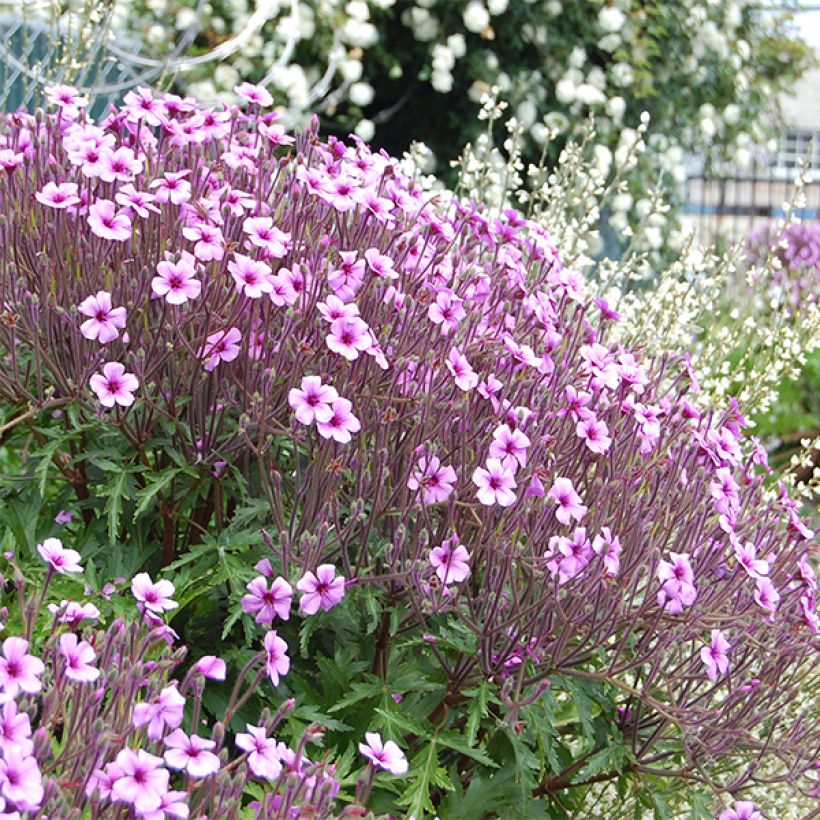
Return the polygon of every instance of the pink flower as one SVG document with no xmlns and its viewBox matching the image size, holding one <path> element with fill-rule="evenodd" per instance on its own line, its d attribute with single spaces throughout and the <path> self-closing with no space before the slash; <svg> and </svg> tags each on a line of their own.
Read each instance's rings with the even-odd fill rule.
<svg viewBox="0 0 820 820">
<path fill-rule="evenodd" d="M 220 761 L 217 755 L 211 751 L 216 745 L 215 741 L 208 739 L 204 739 L 195 734 L 188 736 L 179 728 L 164 738 L 164 743 L 167 748 L 164 754 L 165 763 L 170 767 L 179 770 L 185 770 L 190 776 L 198 779 L 209 776 L 217 772 L 220 767 Z"/>
<path fill-rule="evenodd" d="M 99 291 L 94 295 L 87 297 L 78 307 L 78 311 L 89 318 L 81 324 L 80 330 L 83 336 L 90 340 L 97 340 L 103 344 L 111 341 L 119 336 L 119 329 L 125 328 L 126 320 L 126 309 L 122 307 L 113 308 L 111 294 L 105 291 Z"/>
<path fill-rule="evenodd" d="M 66 549 L 62 546 L 62 542 L 57 538 L 46 538 L 42 544 L 37 545 L 37 550 L 43 560 L 53 568 L 53 570 L 61 574 L 70 573 L 79 573 L 84 571 L 79 563 L 80 558 L 80 554 L 76 551 L 72 549 Z"/>
<path fill-rule="evenodd" d="M 0 760 L 0 791 L 5 799 L 22 807 L 30 807 L 32 811 L 38 808 L 44 797 L 42 778 L 37 762 L 34 757 L 28 756 L 19 757 L 7 755 L 5 760 Z M 14 813 L 11 817 L 18 816 Z"/>
<path fill-rule="evenodd" d="M 163 759 L 139 749 L 135 750 L 127 748 L 120 751 L 115 759 L 121 774 L 114 783 L 112 789 L 112 800 L 131 804 L 140 813 L 156 810 L 161 805 L 163 795 L 168 791 L 169 773 L 163 766 Z"/>
<path fill-rule="evenodd" d="M 291 244 L 291 235 L 273 226 L 273 218 L 260 216 L 247 218 L 242 225 L 243 232 L 247 234 L 251 244 L 264 249 L 271 258 L 284 258 L 290 250 Z"/>
<path fill-rule="evenodd" d="M 264 294 L 269 293 L 273 290 L 272 271 L 268 265 L 243 254 L 235 253 L 233 259 L 228 264 L 228 269 L 233 277 L 236 284 L 237 291 L 249 298 L 258 299 Z"/>
<path fill-rule="evenodd" d="M 73 627 L 77 626 L 84 620 L 97 620 L 100 616 L 100 611 L 94 604 L 90 603 L 80 604 L 76 602 L 63 600 L 60 605 L 50 604 L 48 606 L 49 611 L 54 614 L 58 623 L 66 623 Z"/>
<path fill-rule="evenodd" d="M 308 425 L 318 420 L 329 421 L 333 414 L 331 405 L 339 397 L 336 389 L 328 385 L 323 385 L 320 376 L 306 376 L 302 378 L 301 388 L 292 388 L 289 392 L 289 404 L 295 411 L 296 418 L 300 423 Z"/>
<path fill-rule="evenodd" d="M 142 812 L 140 815 L 140 820 L 168 820 L 168 818 L 179 818 L 184 819 L 189 817 L 189 807 L 190 797 L 187 792 L 170 790 L 162 794 L 160 806 L 155 811 Z"/>
<path fill-rule="evenodd" d="M 174 173 L 166 173 L 162 178 L 153 180 L 148 187 L 156 190 L 154 195 L 156 202 L 162 203 L 171 202 L 172 204 L 179 205 L 188 201 L 191 195 L 191 184 L 185 178 L 191 171 L 187 169 L 183 171 Z"/>
<path fill-rule="evenodd" d="M 564 583 L 580 574 L 587 566 L 593 554 L 592 547 L 587 537 L 585 527 L 578 527 L 574 531 L 571 539 L 559 537 L 557 546 L 560 557 L 557 568 L 560 582 Z"/>
<path fill-rule="evenodd" d="M 469 561 L 471 556 L 465 547 L 457 542 L 459 537 L 455 534 L 439 546 L 432 549 L 430 553 L 430 562 L 442 584 L 460 583 L 466 579 L 470 573 Z"/>
<path fill-rule="evenodd" d="M 561 524 L 569 525 L 572 519 L 580 522 L 586 515 L 588 508 L 582 504 L 581 499 L 570 480 L 563 477 L 558 477 L 554 481 L 552 486 L 546 495 L 557 504 L 556 517 Z"/>
<path fill-rule="evenodd" d="M 486 468 L 476 468 L 473 473 L 472 480 L 478 486 L 477 496 L 479 501 L 486 506 L 498 505 L 504 507 L 508 507 L 514 504 L 516 500 L 516 485 L 514 473 L 503 465 L 501 459 L 489 458 L 486 463 Z"/>
<path fill-rule="evenodd" d="M 769 563 L 764 559 L 756 559 L 756 548 L 753 543 L 748 542 L 744 545 L 737 543 L 734 544 L 734 551 L 737 561 L 749 576 L 756 579 L 768 575 L 769 569 Z"/>
<path fill-rule="evenodd" d="M 282 770 L 282 765 L 277 752 L 277 744 L 275 740 L 267 737 L 264 727 L 257 727 L 246 723 L 247 733 L 240 733 L 236 735 L 236 743 L 237 747 L 248 753 L 247 762 L 254 775 L 261 778 L 272 780 L 278 778 Z"/>
<path fill-rule="evenodd" d="M 26 711 L 20 712 L 16 704 L 12 699 L 3 704 L 0 713 L 0 748 L 5 758 L 9 759 L 31 755 L 33 750 L 33 743 L 31 739 L 31 728 L 29 715 Z"/>
<path fill-rule="evenodd" d="M 363 253 L 368 266 L 376 275 L 384 279 L 396 279 L 400 276 L 395 270 L 393 260 L 389 257 L 380 253 L 376 248 L 370 248 Z"/>
<path fill-rule="evenodd" d="M 73 515 L 72 511 L 67 509 L 63 509 L 58 512 L 54 519 L 55 523 L 59 525 L 63 525 L 71 522 Z"/>
<path fill-rule="evenodd" d="M 303 594 L 300 600 L 300 609 L 304 614 L 313 615 L 320 609 L 327 611 L 340 602 L 345 595 L 345 577 L 336 575 L 335 565 L 323 564 L 317 568 L 315 574 L 310 571 L 306 572 L 296 585 L 297 590 Z"/>
<path fill-rule="evenodd" d="M 392 741 L 383 742 L 379 734 L 369 732 L 365 734 L 366 743 L 359 743 L 359 752 L 375 766 L 386 770 L 397 776 L 405 774 L 408 770 L 408 763 L 404 754 L 398 746 Z"/>
<path fill-rule="evenodd" d="M 461 354 L 457 348 L 453 348 L 448 355 L 446 366 L 454 378 L 457 386 L 463 391 L 467 392 L 475 388 L 478 384 L 479 380 L 478 376 L 474 371 L 465 356 Z"/>
<path fill-rule="evenodd" d="M 707 667 L 707 675 L 710 680 L 716 680 L 719 676 L 727 673 L 729 666 L 729 661 L 728 654 L 730 650 L 730 645 L 720 630 L 714 629 L 711 632 L 711 642 L 709 647 L 702 648 L 700 654 L 701 659 Z"/>
<path fill-rule="evenodd" d="M 66 662 L 65 674 L 71 680 L 80 683 L 87 683 L 95 681 L 100 676 L 100 671 L 92 666 L 97 657 L 91 645 L 85 641 L 79 641 L 77 635 L 73 633 L 66 633 L 60 636 L 59 645 L 60 651 Z"/>
<path fill-rule="evenodd" d="M 757 579 L 757 587 L 754 596 L 755 602 L 763 609 L 773 614 L 779 605 L 780 595 L 772 583 L 768 578 L 762 577 Z"/>
<path fill-rule="evenodd" d="M 15 698 L 20 691 L 29 694 L 33 694 L 41 690 L 41 683 L 38 677 L 43 674 L 44 665 L 40 659 L 28 654 L 29 642 L 19 637 L 9 637 L 3 642 L 2 649 L 3 655 L 0 659 L 0 686 L 7 695 Z"/>
<path fill-rule="evenodd" d="M 183 236 L 190 241 L 195 243 L 193 251 L 195 257 L 202 261 L 219 261 L 223 259 L 225 250 L 224 245 L 224 240 L 221 230 L 217 227 L 204 222 L 198 222 L 194 225 L 183 227 L 182 232 Z"/>
<path fill-rule="evenodd" d="M 156 701 L 136 704 L 133 709 L 132 720 L 135 729 L 148 724 L 148 737 L 153 740 L 160 739 L 163 735 L 166 727 L 173 729 L 179 727 L 182 722 L 186 700 L 178 691 L 176 682 L 161 691 Z"/>
<path fill-rule="evenodd" d="M 443 466 L 437 456 L 422 456 L 407 481 L 408 488 L 413 491 L 421 491 L 421 500 L 424 505 L 439 503 L 446 501 L 453 491 L 457 478 L 455 471 L 451 465 Z"/>
<path fill-rule="evenodd" d="M 201 283 L 194 278 L 196 273 L 194 256 L 184 250 L 178 262 L 162 261 L 157 264 L 157 275 L 152 280 L 152 291 L 160 297 L 164 297 L 169 304 L 180 305 L 191 299 L 197 298 L 201 291 Z"/>
<path fill-rule="evenodd" d="M 368 349 L 371 345 L 371 338 L 368 325 L 361 319 L 357 317 L 336 319 L 331 325 L 330 332 L 326 338 L 326 342 L 329 349 L 350 361 L 357 359 L 360 353 Z"/>
<path fill-rule="evenodd" d="M 141 86 L 125 94 L 123 100 L 125 108 L 128 112 L 130 119 L 135 122 L 142 120 L 149 126 L 156 127 L 163 124 L 163 106 L 160 100 L 155 99 L 150 89 Z"/>
<path fill-rule="evenodd" d="M 466 317 L 466 312 L 463 307 L 463 301 L 457 297 L 448 289 L 437 293 L 435 300 L 428 308 L 428 316 L 433 323 L 441 326 L 442 335 L 451 335 L 456 329 L 460 320 Z"/>
<path fill-rule="evenodd" d="M 107 150 L 101 153 L 101 168 L 99 174 L 100 179 L 105 182 L 119 181 L 124 182 L 129 182 L 143 169 L 143 162 L 135 156 L 134 152 L 126 146 L 122 146 L 113 151 Z"/>
<path fill-rule="evenodd" d="M 607 426 L 603 421 L 596 419 L 594 415 L 590 414 L 587 418 L 583 419 L 577 423 L 576 428 L 577 435 L 584 440 L 588 449 L 594 453 L 601 455 L 607 452 L 611 444 L 611 440 Z"/>
<path fill-rule="evenodd" d="M 226 680 L 226 666 L 225 661 L 218 657 L 210 655 L 207 655 L 200 658 L 196 663 L 194 667 L 196 673 L 209 680 L 222 681 Z"/>
<path fill-rule="evenodd" d="M 241 605 L 244 612 L 250 614 L 255 614 L 256 622 L 262 624 L 271 623 L 276 615 L 283 620 L 289 620 L 293 590 L 289 583 L 282 577 L 276 577 L 268 590 L 267 579 L 263 576 L 258 576 L 247 585 L 248 594 L 242 598 Z"/>
<path fill-rule="evenodd" d="M 694 572 L 691 566 L 688 554 L 670 552 L 671 561 L 661 560 L 656 571 L 657 576 L 663 586 L 662 590 L 658 595 L 658 603 L 664 606 L 666 610 L 673 614 L 680 614 L 683 608 L 690 606 L 694 603 L 696 596 Z"/>
<path fill-rule="evenodd" d="M 290 667 L 290 660 L 286 653 L 288 649 L 287 643 L 277 635 L 276 630 L 271 630 L 266 633 L 264 640 L 264 645 L 266 653 L 266 665 L 267 673 L 275 687 L 279 685 L 280 675 L 286 675 Z"/>
<path fill-rule="evenodd" d="M 512 429 L 506 424 L 502 424 L 493 432 L 493 441 L 490 446 L 489 451 L 490 458 L 499 459 L 505 467 L 514 472 L 518 469 L 519 465 L 522 467 L 526 466 L 527 458 L 527 451 L 531 443 L 529 438 L 519 429 Z"/>
<path fill-rule="evenodd" d="M 204 361 L 204 367 L 206 371 L 211 372 L 222 362 L 231 362 L 239 356 L 242 334 L 238 328 L 233 327 L 225 331 L 219 331 L 208 336 L 205 343 L 198 352 L 198 357 Z"/>
<path fill-rule="evenodd" d="M 144 572 L 134 576 L 131 585 L 131 590 L 134 598 L 150 612 L 159 613 L 176 608 L 178 604 L 170 598 L 175 594 L 175 586 L 169 581 L 164 579 L 153 582 L 148 574 Z"/>
<path fill-rule="evenodd" d="M 129 217 L 123 210 L 117 211 L 114 201 L 101 198 L 89 207 L 88 223 L 92 231 L 96 236 L 113 241 L 126 241 L 131 237 L 132 225 Z"/>
<path fill-rule="evenodd" d="M 620 568 L 620 556 L 622 549 L 618 536 L 613 536 L 609 527 L 605 526 L 601 528 L 601 533 L 595 536 L 592 545 L 593 551 L 598 555 L 603 557 L 606 578 L 614 578 L 619 574 Z"/>
<path fill-rule="evenodd" d="M 720 814 L 718 820 L 762 820 L 762 816 L 752 801 L 736 801 L 732 807 L 725 810 Z"/>
<path fill-rule="evenodd" d="M 90 386 L 103 406 L 109 409 L 116 404 L 127 407 L 134 403 L 134 391 L 138 389 L 140 383 L 134 375 L 126 372 L 124 366 L 118 362 L 109 362 L 104 365 L 102 373 L 93 375 L 90 380 Z"/>
<path fill-rule="evenodd" d="M 273 98 L 269 91 L 262 85 L 255 85 L 248 82 L 244 82 L 234 88 L 234 92 L 242 99 L 260 107 L 270 107 L 273 103 Z"/>
<path fill-rule="evenodd" d="M 331 294 L 326 298 L 325 302 L 319 302 L 316 306 L 323 318 L 327 321 L 331 323 L 340 318 L 354 318 L 359 316 L 359 309 L 357 305 L 345 303 L 335 295 Z"/>
<path fill-rule="evenodd" d="M 80 203 L 81 199 L 78 195 L 78 185 L 75 183 L 59 183 L 49 182 L 44 186 L 42 190 L 34 194 L 37 201 L 46 206 L 60 210 L 71 208 Z"/>
<path fill-rule="evenodd" d="M 350 401 L 341 397 L 333 400 L 331 407 L 331 416 L 325 421 L 318 417 L 316 422 L 318 433 L 325 438 L 331 438 L 337 442 L 342 444 L 351 442 L 352 435 L 361 429 L 360 421 L 352 412 L 352 405 Z"/>
<path fill-rule="evenodd" d="M 136 190 L 132 184 L 126 184 L 119 189 L 115 195 L 115 201 L 122 206 L 126 212 L 131 212 L 135 213 L 142 218 L 148 218 L 151 212 L 156 213 L 160 213 L 160 209 L 154 204 L 155 196 L 147 192 Z"/>
</svg>

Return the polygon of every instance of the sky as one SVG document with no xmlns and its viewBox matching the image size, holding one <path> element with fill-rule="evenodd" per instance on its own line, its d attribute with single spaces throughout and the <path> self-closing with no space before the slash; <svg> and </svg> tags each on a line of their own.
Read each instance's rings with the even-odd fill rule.
<svg viewBox="0 0 820 820">
<path fill-rule="evenodd" d="M 797 15 L 797 21 L 800 27 L 803 38 L 816 48 L 820 49 L 820 10 L 804 11 Z"/>
</svg>

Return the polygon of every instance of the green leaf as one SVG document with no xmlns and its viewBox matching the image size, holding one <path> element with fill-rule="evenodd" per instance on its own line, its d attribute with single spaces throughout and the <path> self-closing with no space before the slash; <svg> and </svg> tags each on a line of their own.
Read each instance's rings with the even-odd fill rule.
<svg viewBox="0 0 820 820">
<path fill-rule="evenodd" d="M 189 469 L 175 468 L 163 472 L 157 479 L 150 482 L 146 487 L 139 491 L 136 495 L 138 502 L 134 511 L 133 519 L 136 520 L 149 508 L 158 494 L 160 493 L 181 474 L 186 474 L 196 476 L 195 472 Z"/>
<path fill-rule="evenodd" d="M 436 739 L 432 739 L 411 761 L 409 772 L 410 785 L 398 799 L 396 804 L 407 807 L 407 816 L 412 816 L 419 820 L 426 814 L 435 814 L 435 809 L 430 796 L 431 788 L 438 788 L 450 791 L 455 788 L 444 769 L 439 764 Z"/>
<path fill-rule="evenodd" d="M 378 699 L 383 693 L 383 683 L 355 683 L 352 687 L 350 692 L 337 701 L 329 710 L 332 714 L 338 712 L 364 700 L 371 699 Z"/>
<path fill-rule="evenodd" d="M 483 764 L 494 768 L 498 768 L 498 764 L 482 749 L 472 747 L 463 736 L 455 732 L 443 732 L 438 735 L 438 741 L 441 745 L 454 750 Z"/>
<path fill-rule="evenodd" d="M 386 698 L 383 702 L 383 708 L 377 708 L 373 711 L 383 718 L 383 724 L 393 733 L 400 734 L 395 727 L 407 733 L 413 734 L 421 738 L 430 738 L 433 734 L 433 730 L 428 721 L 415 719 L 406 712 L 398 708 L 390 698 Z"/>
<path fill-rule="evenodd" d="M 123 498 L 125 494 L 126 482 L 130 475 L 125 471 L 120 471 L 107 489 L 107 500 L 105 508 L 108 525 L 108 534 L 111 541 L 116 541 L 122 510 Z"/>
<path fill-rule="evenodd" d="M 628 747 L 621 744 L 613 744 L 602 749 L 590 756 L 585 766 L 574 779 L 576 783 L 581 782 L 604 772 L 615 771 L 620 773 L 627 762 L 633 758 L 631 751 Z"/>
</svg>

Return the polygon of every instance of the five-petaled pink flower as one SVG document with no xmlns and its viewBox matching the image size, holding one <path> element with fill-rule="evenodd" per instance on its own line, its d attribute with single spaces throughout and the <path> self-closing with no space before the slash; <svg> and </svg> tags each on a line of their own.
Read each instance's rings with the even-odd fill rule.
<svg viewBox="0 0 820 820">
<path fill-rule="evenodd" d="M 397 744 L 390 740 L 383 742 L 381 737 L 378 733 L 366 732 L 365 737 L 366 743 L 359 743 L 359 752 L 375 766 L 390 772 L 395 775 L 400 776 L 408 772 L 408 763 L 404 754 Z"/>
<path fill-rule="evenodd" d="M 518 469 L 519 465 L 522 467 L 526 466 L 528 449 L 531 443 L 529 438 L 519 429 L 512 429 L 506 424 L 502 424 L 493 432 L 493 439 L 489 449 L 489 458 L 499 459 L 505 467 L 514 472 Z"/>
<path fill-rule="evenodd" d="M 231 362 L 239 356 L 242 336 L 241 332 L 236 326 L 227 330 L 219 331 L 208 336 L 205 343 L 198 352 L 198 357 L 204 361 L 204 367 L 207 372 L 213 371 L 221 362 Z"/>
<path fill-rule="evenodd" d="M 352 434 L 358 432 L 361 428 L 361 424 L 357 417 L 352 413 L 352 403 L 347 399 L 340 397 L 333 400 L 331 404 L 331 415 L 326 421 L 317 416 L 316 423 L 318 432 L 322 437 L 334 440 L 339 443 L 345 444 L 351 442 Z"/>
<path fill-rule="evenodd" d="M 44 186 L 42 190 L 35 193 L 35 197 L 40 203 L 49 207 L 61 210 L 70 208 L 80 203 L 81 199 L 78 195 L 78 185 L 75 183 L 59 183 L 49 182 Z"/>
<path fill-rule="evenodd" d="M 755 602 L 763 609 L 773 614 L 777 609 L 780 599 L 780 595 L 769 578 L 763 577 L 757 578 L 757 587 L 754 596 Z"/>
<path fill-rule="evenodd" d="M 462 583 L 470 574 L 470 568 L 469 564 L 470 556 L 466 548 L 459 543 L 458 534 L 454 534 L 439 546 L 433 548 L 430 553 L 430 562 L 442 584 Z"/>
<path fill-rule="evenodd" d="M 345 317 L 334 320 L 331 326 L 330 331 L 326 338 L 326 343 L 329 349 L 350 361 L 357 359 L 361 352 L 368 350 L 372 343 L 369 327 L 360 317 Z"/>
<path fill-rule="evenodd" d="M 131 237 L 132 225 L 129 217 L 124 210 L 117 211 L 114 201 L 103 199 L 99 199 L 89 207 L 88 223 L 93 233 L 101 238 L 113 241 L 125 241 Z"/>
<path fill-rule="evenodd" d="M 111 796 L 114 801 L 129 803 L 141 814 L 155 810 L 161 805 L 163 795 L 168 791 L 169 779 L 169 771 L 164 768 L 162 759 L 143 750 L 121 749 L 116 758 L 116 762 L 121 774 L 112 785 Z"/>
<path fill-rule="evenodd" d="M 138 574 L 132 579 L 131 590 L 134 598 L 150 612 L 158 613 L 176 608 L 179 604 L 171 599 L 175 592 L 175 587 L 170 581 L 163 579 L 153 582 L 148 574 L 144 572 Z"/>
<path fill-rule="evenodd" d="M 588 508 L 584 506 L 570 479 L 563 477 L 557 477 L 548 492 L 548 498 L 556 502 L 556 517 L 561 524 L 569 525 L 572 519 L 580 522 L 586 515 Z"/>
<path fill-rule="evenodd" d="M 241 99 L 261 107 L 270 107 L 273 103 L 273 98 L 269 91 L 262 85 L 255 85 L 248 82 L 244 82 L 234 87 L 234 91 Z"/>
<path fill-rule="evenodd" d="M 585 441 L 586 445 L 591 452 L 601 455 L 607 452 L 612 442 L 607 425 L 602 420 L 598 420 L 594 415 L 590 414 L 589 416 L 579 421 L 576 426 L 576 434 Z"/>
<path fill-rule="evenodd" d="M 319 420 L 327 422 L 333 416 L 332 403 L 339 397 L 336 389 L 329 385 L 323 385 L 320 376 L 306 376 L 302 379 L 300 388 L 292 388 L 289 392 L 289 405 L 294 409 L 297 420 L 301 423 L 307 425 Z"/>
<path fill-rule="evenodd" d="M 228 264 L 228 269 L 234 279 L 237 291 L 249 298 L 256 299 L 267 293 L 271 293 L 273 289 L 272 272 L 269 266 L 263 262 L 243 254 L 235 253 L 233 258 Z"/>
<path fill-rule="evenodd" d="M 80 330 L 85 339 L 96 340 L 103 344 L 110 342 L 119 336 L 119 330 L 124 328 L 126 323 L 126 308 L 121 306 L 114 309 L 111 294 L 105 291 L 98 291 L 95 295 L 91 295 L 78 305 L 78 311 L 89 318 L 81 324 Z"/>
<path fill-rule="evenodd" d="M 413 491 L 421 491 L 421 499 L 423 504 L 428 505 L 442 502 L 447 500 L 453 491 L 457 476 L 452 466 L 448 465 L 442 465 L 440 459 L 436 456 L 426 456 L 422 455 L 407 481 L 408 488 Z"/>
<path fill-rule="evenodd" d="M 198 779 L 209 776 L 217 772 L 220 767 L 220 761 L 217 755 L 211 751 L 216 745 L 215 741 L 208 739 L 202 738 L 195 734 L 188 736 L 179 728 L 164 738 L 164 743 L 166 747 L 164 758 L 167 765 L 174 769 L 186 771 L 190 776 Z"/>
<path fill-rule="evenodd" d="M 266 656 L 266 671 L 274 686 L 278 686 L 281 675 L 286 675 L 290 668 L 290 660 L 287 654 L 288 648 L 287 643 L 281 638 L 277 634 L 275 630 L 271 630 L 266 633 L 264 640 L 264 645 Z"/>
<path fill-rule="evenodd" d="M 224 660 L 216 656 L 211 655 L 207 655 L 200 658 L 194 666 L 196 673 L 209 680 L 222 681 L 226 680 L 226 665 Z"/>
<path fill-rule="evenodd" d="M 247 760 L 248 765 L 255 776 L 270 780 L 278 778 L 282 770 L 282 764 L 279 758 L 276 741 L 266 736 L 265 728 L 246 724 L 247 733 L 240 733 L 236 735 L 236 743 L 237 747 L 248 753 Z"/>
<path fill-rule="evenodd" d="M 467 392 L 475 388 L 478 384 L 479 378 L 466 358 L 457 348 L 453 348 L 448 355 L 446 362 L 446 367 L 453 376 L 457 386 L 463 391 Z"/>
<path fill-rule="evenodd" d="M 139 388 L 139 382 L 134 374 L 126 372 L 124 366 L 117 361 L 104 364 L 102 374 L 93 374 L 90 380 L 90 385 L 102 405 L 107 408 L 111 408 L 116 404 L 127 408 L 134 403 L 134 392 Z"/>
<path fill-rule="evenodd" d="M 80 555 L 76 550 L 64 548 L 60 539 L 52 537 L 44 540 L 42 544 L 37 544 L 37 550 L 43 560 L 55 571 L 61 574 L 83 572 L 82 567 L 79 563 Z"/>
<path fill-rule="evenodd" d="M 670 552 L 671 561 L 660 560 L 657 570 L 657 576 L 662 584 L 662 588 L 657 597 L 658 602 L 669 614 L 680 614 L 684 609 L 693 605 L 697 597 L 694 573 L 690 563 L 689 554 Z"/>
<path fill-rule="evenodd" d="M 40 677 L 44 670 L 44 665 L 40 659 L 28 654 L 29 642 L 22 638 L 13 636 L 5 639 L 2 646 L 2 657 L 0 657 L 0 686 L 6 694 L 15 697 L 21 691 L 32 695 L 41 689 Z"/>
<path fill-rule="evenodd" d="M 264 576 L 258 576 L 247 584 L 248 594 L 242 597 L 241 605 L 244 612 L 250 614 L 254 614 L 257 623 L 268 624 L 277 616 L 283 620 L 289 620 L 293 591 L 291 586 L 283 577 L 276 577 L 268 589 L 267 580 Z"/>
<path fill-rule="evenodd" d="M 486 463 L 486 468 L 476 468 L 471 478 L 478 488 L 477 495 L 478 499 L 483 505 L 490 506 L 497 504 L 503 507 L 508 507 L 514 504 L 516 500 L 516 483 L 513 471 L 506 467 L 500 459 L 494 458 L 489 458 Z"/>
<path fill-rule="evenodd" d="M 300 600 L 300 610 L 307 615 L 315 614 L 321 606 L 322 611 L 327 611 L 340 602 L 345 595 L 345 577 L 336 575 L 335 565 L 330 564 L 323 564 L 317 567 L 315 574 L 310 571 L 306 572 L 296 585 L 297 590 L 303 594 Z"/>
<path fill-rule="evenodd" d="M 43 800 L 44 792 L 41 773 L 36 760 L 33 756 L 18 757 L 7 754 L 5 760 L 0 760 L 0 791 L 5 799 L 21 807 L 25 806 L 36 809 Z M 18 813 L 14 812 L 3 816 L 13 818 L 19 817 Z M 33 810 L 32 814 L 38 813 Z"/>
<path fill-rule="evenodd" d="M 196 272 L 194 256 L 187 251 L 183 251 L 178 261 L 174 262 L 165 260 L 158 263 L 156 268 L 157 274 L 152 280 L 152 290 L 157 296 L 164 297 L 169 304 L 180 305 L 189 300 L 197 298 L 200 294 L 202 285 L 195 277 Z"/>
<path fill-rule="evenodd" d="M 718 820 L 762 820 L 762 816 L 755 805 L 750 801 L 736 801 L 732 807 L 724 810 L 719 816 Z"/>
<path fill-rule="evenodd" d="M 716 680 L 719 676 L 727 673 L 729 666 L 729 661 L 728 654 L 731 648 L 729 643 L 720 630 L 714 629 L 711 632 L 711 639 L 710 646 L 702 648 L 700 652 L 701 659 L 707 667 L 707 675 L 710 680 Z"/>
<path fill-rule="evenodd" d="M 164 688 L 155 701 L 138 703 L 133 707 L 132 720 L 135 729 L 148 724 L 148 737 L 153 740 L 161 739 L 167 727 L 173 729 L 179 727 L 182 722 L 186 700 L 178 691 L 176 683 Z"/>
<path fill-rule="evenodd" d="M 246 218 L 242 225 L 242 231 L 248 235 L 248 241 L 253 245 L 264 249 L 271 258 L 284 258 L 290 249 L 291 243 L 291 237 L 289 233 L 284 232 L 273 226 L 273 218 L 261 216 Z"/>
<path fill-rule="evenodd" d="M 75 633 L 66 633 L 60 636 L 59 645 L 60 651 L 66 663 L 65 674 L 70 680 L 81 683 L 89 683 L 94 681 L 99 677 L 100 671 L 92 665 L 97 657 L 95 651 L 88 642 L 79 640 Z"/>
<path fill-rule="evenodd" d="M 31 738 L 32 732 L 29 714 L 25 711 L 19 711 L 17 705 L 14 700 L 7 700 L 0 710 L 0 747 L 5 757 L 18 757 L 31 755 L 33 751 L 33 742 Z"/>
</svg>

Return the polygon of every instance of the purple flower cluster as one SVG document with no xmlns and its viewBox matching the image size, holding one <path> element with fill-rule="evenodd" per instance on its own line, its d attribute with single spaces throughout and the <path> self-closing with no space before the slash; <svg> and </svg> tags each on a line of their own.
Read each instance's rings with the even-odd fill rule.
<svg viewBox="0 0 820 820">
<path fill-rule="evenodd" d="M 207 464 L 216 483 L 227 460 L 257 464 L 278 530 L 275 548 L 288 578 L 295 563 L 305 614 L 334 607 L 348 582 L 383 590 L 425 639 L 455 694 L 480 678 L 501 686 L 509 709 L 531 702 L 552 675 L 604 683 L 620 693 L 623 734 L 637 769 L 656 774 L 667 744 L 681 750 L 693 778 L 718 759 L 738 763 L 732 792 L 763 778 L 757 759 L 774 755 L 796 780 L 812 768 L 820 733 L 815 721 L 782 720 L 799 677 L 817 661 L 817 581 L 806 554 L 814 536 L 787 495 L 768 501 L 760 472 L 767 467 L 761 447 L 742 449 L 745 421 L 736 404 L 702 414 L 686 398 L 697 386 L 682 357 L 657 359 L 608 341 L 607 325 L 618 318 L 603 302 L 589 303 L 579 274 L 564 268 L 549 235 L 511 209 L 492 219 L 474 204 L 455 202 L 446 210 L 418 190 L 392 159 L 361 144 L 319 140 L 314 128 L 293 139 L 259 108 L 259 94 L 245 88 L 248 109 L 199 109 L 191 100 L 140 90 L 95 126 L 77 105 L 64 104 L 56 114 L 7 118 L 4 146 L 20 160 L 0 176 L 3 218 L 0 224 L 0 396 L 20 405 L 45 408 L 70 401 L 90 418 L 110 419 L 137 450 L 161 429 L 192 465 Z M 261 570 L 243 598 L 243 609 L 265 625 L 289 612 L 293 591 L 286 579 Z M 475 636 L 476 652 L 454 657 L 438 647 L 428 624 L 445 618 Z M 264 639 L 267 669 L 274 684 L 289 668 L 286 643 L 271 629 Z M 200 742 L 182 738 L 173 759 L 212 752 Z M 374 636 L 378 653 L 390 653 L 389 617 Z M 372 756 L 396 769 L 394 754 L 371 739 Z"/>
</svg>

